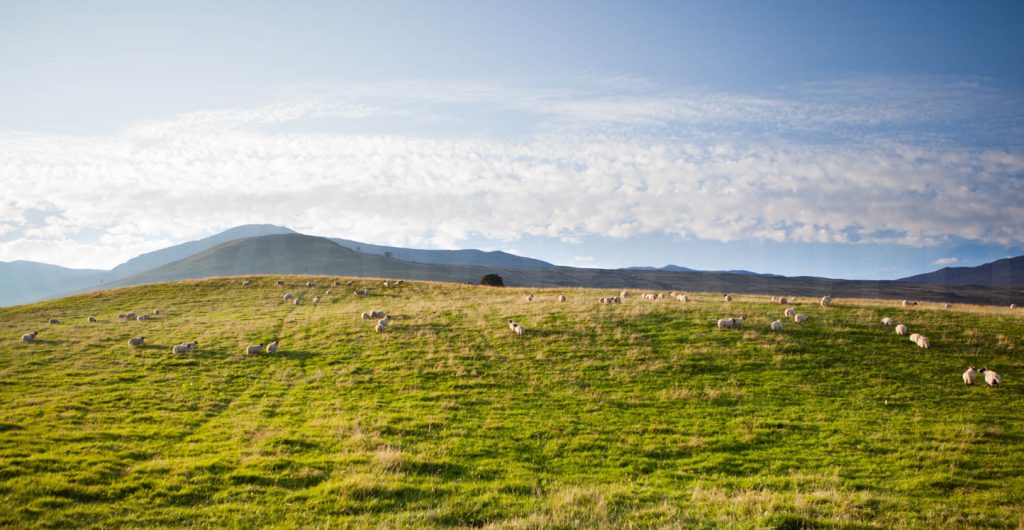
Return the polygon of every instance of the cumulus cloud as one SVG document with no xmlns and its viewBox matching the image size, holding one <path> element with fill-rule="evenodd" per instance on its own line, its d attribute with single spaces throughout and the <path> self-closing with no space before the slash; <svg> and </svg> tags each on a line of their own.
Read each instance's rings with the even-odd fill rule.
<svg viewBox="0 0 1024 530">
<path fill-rule="evenodd" d="M 92 138 L 0 132 L 0 184 L 12 191 L 0 210 L 0 259 L 34 259 L 81 266 L 112 266 L 134 255 L 245 223 L 276 223 L 304 232 L 395 245 L 454 247 L 474 234 L 510 243 L 524 236 L 543 236 L 574 243 L 594 235 L 622 238 L 655 233 L 722 241 L 749 240 L 838 243 L 874 242 L 930 246 L 954 238 L 1003 244 L 1024 243 L 1024 227 L 1006 220 L 1024 218 L 1024 155 L 1011 146 L 982 146 L 885 136 L 847 137 L 841 142 L 763 134 L 763 129 L 804 130 L 826 123 L 906 122 L 898 111 L 854 112 L 856 93 L 829 108 L 825 96 L 789 100 L 727 95 L 691 97 L 657 94 L 590 96 L 564 91 L 463 89 L 461 93 L 416 87 L 380 89 L 371 96 L 349 91 L 341 101 L 290 102 L 255 108 L 195 112 L 166 122 L 147 124 L 110 137 Z M 313 119 L 366 120 L 378 115 L 414 117 L 428 111 L 407 102 L 415 98 L 511 107 L 533 116 L 530 134 L 506 136 L 391 133 L 345 133 L 277 126 Z M 710 125 L 717 120 L 760 124 L 753 134 L 745 125 L 722 131 Z M 696 126 L 695 134 L 651 130 L 684 121 Z M 53 214 L 31 221 L 29 212 L 42 206 Z"/>
<path fill-rule="evenodd" d="M 959 261 L 957 257 L 945 257 L 934 260 L 933 264 L 939 266 L 949 266 L 957 264 Z"/>
</svg>

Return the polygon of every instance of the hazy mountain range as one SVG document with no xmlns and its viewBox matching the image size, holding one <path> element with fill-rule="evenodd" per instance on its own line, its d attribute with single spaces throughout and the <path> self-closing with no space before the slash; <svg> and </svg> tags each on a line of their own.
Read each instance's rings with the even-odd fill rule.
<svg viewBox="0 0 1024 530">
<path fill-rule="evenodd" d="M 895 281 L 842 280 L 812 277 L 789 277 L 745 271 L 699 271 L 675 265 L 618 269 L 589 269 L 558 266 L 539 260 L 505 253 L 474 250 L 428 250 L 383 246 L 336 238 L 332 239 L 299 234 L 287 228 L 273 225 L 243 225 L 206 238 L 140 255 L 110 270 L 74 269 L 26 261 L 0 262 L 0 306 L 21 304 L 88 290 L 212 276 L 270 274 L 315 274 L 397 278 L 477 283 L 484 274 L 497 273 L 511 286 L 571 286 L 746 293 L 781 293 L 806 296 L 822 295 L 917 299 L 988 303 L 1020 302 L 1024 297 L 1024 256 L 1005 259 L 975 267 L 948 268 Z"/>
</svg>

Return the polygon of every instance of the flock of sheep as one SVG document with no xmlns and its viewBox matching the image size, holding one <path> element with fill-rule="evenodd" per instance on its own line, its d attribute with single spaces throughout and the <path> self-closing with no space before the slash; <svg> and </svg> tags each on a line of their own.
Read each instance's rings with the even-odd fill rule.
<svg viewBox="0 0 1024 530">
<path fill-rule="evenodd" d="M 999 374 L 986 368 L 969 367 L 963 374 L 964 384 L 973 384 L 980 373 L 989 386 L 998 386 L 1002 380 Z M 377 319 L 374 329 L 378 333 L 383 333 L 391 319 L 383 310 L 376 309 L 360 314 L 362 320 Z M 274 353 L 279 350 L 279 338 L 267 344 L 249 345 L 245 348 L 245 354 Z M 717 328 L 722 330 L 743 328 L 744 316 L 717 319 Z M 904 324 L 898 324 L 890 317 L 881 318 L 881 325 L 893 327 L 898 336 L 908 336 L 909 328 Z M 174 345 L 170 350 L 175 354 L 193 353 L 198 347 L 197 340 Z M 624 289 L 616 296 L 603 296 L 598 299 L 599 304 L 621 304 L 630 294 Z M 789 307 L 783 311 L 784 316 L 798 324 L 806 322 L 808 316 L 796 312 L 795 307 Z M 929 337 L 919 333 L 911 333 L 908 338 L 919 347 L 926 349 L 930 347 Z M 149 321 L 151 315 L 128 312 L 117 315 L 119 320 Z M 519 323 L 509 318 L 508 324 L 510 331 L 521 337 L 525 335 L 525 328 Z M 772 296 L 770 301 L 782 305 L 797 302 L 797 297 Z M 658 300 L 664 298 L 666 294 L 649 292 L 638 295 L 641 300 Z M 145 345 L 145 336 L 130 337 L 128 346 L 137 347 Z M 688 304 L 690 300 L 688 295 L 672 291 L 667 296 Z M 289 292 L 282 296 L 283 301 L 299 305 L 302 299 Z M 782 320 L 775 320 L 770 323 L 770 331 L 777 332 L 782 330 Z M 821 308 L 832 307 L 832 297 L 825 296 L 820 299 Z M 22 335 L 23 342 L 34 341 L 39 331 L 35 331 Z M 384 280 L 384 287 L 399 286 L 404 284 L 403 280 L 392 281 Z M 359 297 L 369 294 L 369 289 L 354 289 L 353 293 Z M 917 302 L 902 300 L 901 307 L 917 306 Z M 725 293 L 721 299 L 725 302 L 731 302 L 733 297 Z M 524 301 L 531 302 L 535 299 L 533 294 L 527 294 Z M 87 316 L 87 323 L 97 323 L 95 316 Z M 252 286 L 252 280 L 243 280 L 242 287 Z M 558 295 L 557 302 L 562 303 L 566 301 L 565 295 Z M 60 324 L 57 318 L 49 318 L 49 324 Z M 313 304 L 319 304 L 321 296 L 313 296 Z M 278 286 L 285 286 L 284 280 L 278 280 L 274 283 Z M 315 287 L 313 281 L 306 281 L 306 287 Z M 152 312 L 152 316 L 158 316 L 162 313 L 157 309 Z M 333 287 L 342 285 L 340 280 L 334 280 Z M 349 280 L 344 285 L 352 287 L 353 281 Z M 948 302 L 944 307 L 948 309 L 952 307 Z M 1016 304 L 1011 304 L 1010 309 L 1016 309 Z M 329 288 L 324 296 L 332 294 Z"/>
</svg>

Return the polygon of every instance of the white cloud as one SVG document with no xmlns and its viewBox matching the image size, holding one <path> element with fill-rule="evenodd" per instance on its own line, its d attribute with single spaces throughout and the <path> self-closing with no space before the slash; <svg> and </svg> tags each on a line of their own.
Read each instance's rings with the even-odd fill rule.
<svg viewBox="0 0 1024 530">
<path fill-rule="evenodd" d="M 886 242 L 928 246 L 954 238 L 1005 244 L 1024 243 L 1024 227 L 1008 220 L 1024 218 L 1024 154 L 1011 147 L 982 147 L 888 137 L 851 137 L 836 143 L 754 133 L 741 126 L 724 131 L 704 129 L 717 120 L 750 123 L 785 130 L 801 130 L 827 123 L 857 124 L 909 120 L 898 97 L 891 110 L 856 112 L 856 93 L 829 107 L 827 95 L 841 88 L 814 88 L 816 95 L 800 101 L 727 95 L 691 97 L 651 94 L 608 97 L 549 91 L 468 87 L 450 92 L 418 85 L 378 90 L 373 98 L 350 91 L 341 104 L 322 100 L 192 113 L 167 122 L 146 125 L 113 137 L 85 138 L 0 132 L 0 186 L 13 191 L 0 213 L 0 259 L 34 259 L 78 266 L 112 266 L 134 255 L 245 223 L 276 223 L 301 231 L 384 244 L 454 247 L 473 234 L 510 243 L 527 234 L 577 243 L 594 234 L 621 238 L 654 233 L 727 241 L 755 239 L 800 242 Z M 363 120 L 375 115 L 414 115 L 421 110 L 406 106 L 413 93 L 422 100 L 467 101 L 528 109 L 540 116 L 532 134 L 512 137 L 346 133 L 281 129 L 275 126 L 321 117 Z M 635 126 L 673 122 L 698 123 L 699 134 L 660 133 Z M 28 212 L 41 209 L 56 212 L 33 224 L 27 221 Z M 81 234 L 97 231 L 103 235 L 86 243 Z"/>
<path fill-rule="evenodd" d="M 939 266 L 948 266 L 957 264 L 959 261 L 957 257 L 946 257 L 944 258 L 940 258 L 935 260 L 932 264 Z"/>
</svg>

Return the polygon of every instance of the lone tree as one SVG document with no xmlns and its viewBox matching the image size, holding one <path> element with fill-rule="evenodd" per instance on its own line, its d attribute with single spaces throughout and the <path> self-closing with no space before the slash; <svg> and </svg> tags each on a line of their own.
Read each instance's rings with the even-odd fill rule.
<svg viewBox="0 0 1024 530">
<path fill-rule="evenodd" d="M 482 285 L 503 287 L 504 285 L 503 280 L 501 276 L 496 274 L 487 274 L 481 278 L 480 283 Z"/>
</svg>

